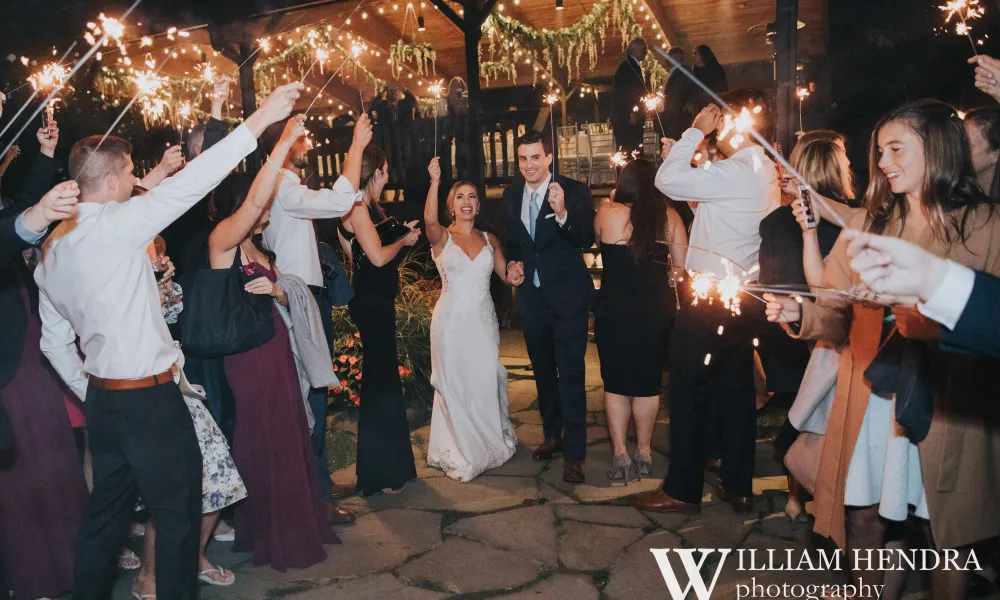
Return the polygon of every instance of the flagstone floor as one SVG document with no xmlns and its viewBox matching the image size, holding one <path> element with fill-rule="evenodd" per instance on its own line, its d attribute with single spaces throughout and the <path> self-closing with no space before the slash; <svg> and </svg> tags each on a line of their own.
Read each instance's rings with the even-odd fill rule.
<svg viewBox="0 0 1000 600">
<path fill-rule="evenodd" d="M 587 484 L 572 485 L 561 482 L 562 461 L 533 462 L 529 455 L 542 436 L 533 383 L 521 337 L 517 332 L 503 331 L 501 356 L 511 375 L 510 410 L 522 445 L 510 462 L 468 483 L 457 483 L 424 463 L 429 427 L 413 432 L 419 479 L 402 494 L 350 498 L 343 503 L 359 513 L 356 524 L 336 528 L 343 544 L 328 547 L 328 559 L 309 568 L 282 573 L 250 565 L 249 555 L 231 553 L 229 544 L 212 542 L 208 557 L 236 573 L 237 582 L 229 588 L 202 586 L 201 597 L 206 600 L 342 599 L 359 600 L 435 600 L 440 598 L 526 600 L 644 600 L 670 597 L 649 548 L 749 548 L 799 551 L 811 547 L 810 523 L 792 523 L 783 512 L 787 489 L 781 467 L 767 443 L 757 444 L 754 514 L 736 516 L 728 505 L 718 503 L 712 491 L 716 476 L 707 472 L 702 514 L 697 517 L 641 512 L 624 504 L 624 496 L 657 487 L 666 472 L 669 450 L 669 418 L 662 412 L 656 426 L 653 478 L 610 488 L 604 473 L 610 459 L 596 347 L 590 344 L 587 369 L 588 423 Z M 756 583 L 818 584 L 839 582 L 835 573 L 773 572 L 757 574 Z M 712 598 L 736 598 L 736 584 L 749 582 L 749 573 L 737 571 L 735 560 L 726 562 Z M 114 600 L 129 600 L 133 574 L 122 572 L 115 590 Z M 353 466 L 333 474 L 335 481 L 346 482 L 354 480 Z M 682 586 L 687 584 L 679 565 L 674 565 Z M 716 572 L 710 563 L 702 568 L 702 575 Z M 908 595 L 907 600 L 926 597 L 919 592 Z"/>
</svg>

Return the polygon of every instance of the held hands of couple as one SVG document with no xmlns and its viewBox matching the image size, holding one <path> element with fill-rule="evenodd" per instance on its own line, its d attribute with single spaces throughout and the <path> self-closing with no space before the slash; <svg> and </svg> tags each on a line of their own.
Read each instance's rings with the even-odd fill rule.
<svg viewBox="0 0 1000 600">
<path fill-rule="evenodd" d="M 522 285 L 525 279 L 524 266 L 523 262 L 517 261 L 510 261 L 507 266 L 507 283 L 512 286 L 515 287 Z"/>
</svg>

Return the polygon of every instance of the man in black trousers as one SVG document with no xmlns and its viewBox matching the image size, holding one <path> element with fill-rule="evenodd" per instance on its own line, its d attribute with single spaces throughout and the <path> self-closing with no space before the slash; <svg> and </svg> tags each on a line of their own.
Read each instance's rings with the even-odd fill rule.
<svg viewBox="0 0 1000 600">
<path fill-rule="evenodd" d="M 508 281 L 522 281 L 517 294 L 517 309 L 522 318 L 526 345 L 534 371 L 545 440 L 532 455 L 535 460 L 547 460 L 560 453 L 565 454 L 564 482 L 584 483 L 583 463 L 586 452 L 586 413 L 585 366 L 589 313 L 595 290 L 580 250 L 593 246 L 595 213 L 589 188 L 580 182 L 550 173 L 553 157 L 550 138 L 532 130 L 520 138 L 516 149 L 520 173 L 524 179 L 508 187 L 503 196 L 505 216 L 505 250 L 508 261 Z"/>
<path fill-rule="evenodd" d="M 641 98 L 648 93 L 640 62 L 646 57 L 647 47 L 644 40 L 637 38 L 630 42 L 625 59 L 615 72 L 613 83 L 613 100 L 610 118 L 614 133 L 616 145 L 626 153 L 638 150 L 642 145 L 643 130 L 645 121 L 645 108 Z"/>
</svg>

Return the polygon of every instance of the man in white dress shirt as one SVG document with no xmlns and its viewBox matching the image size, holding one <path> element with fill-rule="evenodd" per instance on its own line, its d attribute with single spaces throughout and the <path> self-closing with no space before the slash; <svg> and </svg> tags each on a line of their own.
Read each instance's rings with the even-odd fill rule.
<svg viewBox="0 0 1000 600">
<path fill-rule="evenodd" d="M 739 513 L 752 510 L 752 485 L 756 424 L 752 327 L 761 307 L 744 303 L 741 316 L 734 315 L 719 301 L 681 304 L 672 333 L 670 395 L 672 453 L 668 475 L 661 489 L 631 497 L 630 503 L 644 510 L 699 513 L 705 465 L 705 439 L 720 439 L 721 481 L 715 493 Z M 672 149 L 656 175 L 656 187 L 674 201 L 697 203 L 686 261 L 687 270 L 721 278 L 731 273 L 744 280 L 758 261 L 760 221 L 780 204 L 776 166 L 748 132 L 724 127 L 720 107 L 706 106 Z M 739 112 L 744 106 L 753 116 L 755 127 L 766 140 L 773 129 L 773 117 L 763 94 L 746 89 L 728 94 L 727 102 Z M 705 136 L 720 129 L 718 149 L 727 158 L 696 169 L 690 165 L 694 154 Z"/>
<path fill-rule="evenodd" d="M 130 144 L 121 138 L 92 136 L 76 143 L 69 158 L 69 171 L 81 190 L 77 218 L 61 224 L 47 241 L 35 277 L 40 290 L 39 309 L 42 322 L 41 349 L 70 388 L 86 403 L 94 472 L 94 488 L 80 528 L 76 551 L 74 599 L 106 600 L 111 594 L 117 557 L 126 534 L 127 517 L 140 494 L 157 524 L 156 554 L 157 594 L 161 599 L 196 599 L 202 468 L 202 460 L 193 424 L 181 394 L 183 355 L 172 340 L 162 315 L 157 285 L 146 250 L 152 239 L 217 185 L 256 145 L 256 139 L 268 125 L 288 116 L 303 85 L 291 84 L 279 88 L 231 135 L 145 195 L 129 199 L 135 182 Z M 75 344 L 77 335 L 85 358 L 81 361 Z"/>
<path fill-rule="evenodd" d="M 325 336 L 328 344 L 332 343 L 332 304 L 327 293 L 313 220 L 340 217 L 347 214 L 361 198 L 359 187 L 362 157 L 365 148 L 372 139 L 371 123 L 367 115 L 363 114 L 355 125 L 353 137 L 341 174 L 331 189 L 310 190 L 301 180 L 299 173 L 310 166 L 309 155 L 311 144 L 307 138 L 300 138 L 289 152 L 282 167 L 283 172 L 271 210 L 269 224 L 263 234 L 268 247 L 276 253 L 276 265 L 280 272 L 295 275 L 303 279 L 313 293 L 323 318 Z M 356 492 L 355 486 L 334 486 L 331 482 L 325 448 L 326 430 L 327 388 L 310 391 L 309 402 L 315 421 L 311 439 L 318 469 L 321 492 L 324 499 L 350 496 Z M 280 137 L 285 123 L 275 123 L 261 138 L 262 146 L 268 153 Z M 333 523 L 354 521 L 354 514 L 333 503 L 328 503 L 328 513 Z"/>
</svg>

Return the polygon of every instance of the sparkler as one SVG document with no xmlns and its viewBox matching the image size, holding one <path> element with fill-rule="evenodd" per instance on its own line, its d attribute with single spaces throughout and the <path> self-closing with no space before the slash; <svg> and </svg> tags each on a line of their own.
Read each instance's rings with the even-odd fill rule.
<svg viewBox="0 0 1000 600">
<path fill-rule="evenodd" d="M 554 118 L 555 118 L 553 106 L 560 99 L 556 93 L 549 93 L 544 97 L 544 101 L 550 106 L 550 123 L 553 153 L 555 154 L 556 142 Z M 552 176 L 554 181 L 557 175 L 557 164 L 556 157 L 553 155 L 552 168 Z"/>
<path fill-rule="evenodd" d="M 58 90 L 53 90 L 45 99 L 42 104 L 32 113 L 27 122 L 23 124 L 21 128 L 0 155 L 3 156 L 26 129 L 34 118 L 41 112 L 50 100 L 54 97 Z M 67 79 L 71 77 L 97 52 L 98 46 L 95 44 L 85 55 L 78 60 L 68 74 Z M 0 133 L 0 137 L 7 131 L 28 104 L 37 94 L 37 89 L 29 98 L 25 104 L 4 128 Z M 124 13 L 121 18 L 124 19 L 140 4 L 142 0 L 136 0 Z"/>
<path fill-rule="evenodd" d="M 664 100 L 664 97 L 662 93 L 656 92 L 658 93 L 651 93 L 643 96 L 641 100 L 647 112 L 657 111 L 661 107 Z"/>
<path fill-rule="evenodd" d="M 438 157 L 438 102 L 444 88 L 443 85 L 443 80 L 439 80 L 439 81 L 430 86 L 428 91 L 431 92 L 432 96 L 434 99 L 434 158 Z"/>
<path fill-rule="evenodd" d="M 967 21 L 982 17 L 986 10 L 980 6 L 980 0 L 947 0 L 946 5 L 937 7 L 945 13 L 945 23 L 949 24 L 956 15 L 960 21 L 956 25 L 956 34 L 965 36 L 969 41 L 975 55 L 978 56 L 975 43 L 971 35 L 971 30 Z"/>
<path fill-rule="evenodd" d="M 321 64 L 321 74 L 323 69 L 322 65 L 329 57 L 329 51 L 325 48 L 321 47 L 317 47 L 315 51 L 315 60 L 302 77 L 301 81 L 305 81 L 317 63 Z"/>
<path fill-rule="evenodd" d="M 627 164 L 628 160 L 625 153 L 620 149 L 613 154 L 610 160 L 612 164 L 617 167 L 622 168 Z"/>
<path fill-rule="evenodd" d="M 121 20 L 106 16 L 103 12 L 98 16 L 100 23 L 88 22 L 87 27 L 90 31 L 84 35 L 85 38 L 91 46 L 109 46 L 109 39 L 114 41 L 124 56 L 127 52 L 124 40 L 125 32 L 125 27 Z M 102 36 L 102 30 L 104 35 L 99 41 L 95 36 Z"/>
<path fill-rule="evenodd" d="M 799 119 L 800 125 L 799 130 L 804 132 L 803 119 L 803 112 L 802 114 L 803 101 L 810 96 L 810 92 L 808 88 L 802 87 L 804 88 L 798 88 L 796 95 L 798 97 L 799 105 Z"/>
<path fill-rule="evenodd" d="M 49 91 L 61 87 L 68 77 L 69 71 L 66 67 L 54 62 L 45 65 L 40 71 L 29 76 L 29 82 L 35 90 Z"/>
</svg>

